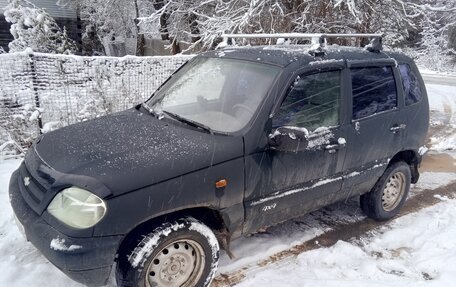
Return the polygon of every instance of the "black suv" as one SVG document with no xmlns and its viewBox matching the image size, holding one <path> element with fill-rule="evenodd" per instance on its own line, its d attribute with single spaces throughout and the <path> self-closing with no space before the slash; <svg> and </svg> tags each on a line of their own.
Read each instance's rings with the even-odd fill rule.
<svg viewBox="0 0 456 287">
<path fill-rule="evenodd" d="M 215 274 L 221 247 L 229 253 L 230 240 L 350 197 L 359 196 L 361 208 L 368 216 L 378 220 L 387 220 L 396 215 L 406 199 L 411 184 L 416 182 L 429 120 L 428 100 L 423 81 L 413 61 L 403 54 L 336 46 L 289 46 L 228 47 L 196 56 L 177 71 L 144 103 L 126 111 L 69 126 L 44 135 L 31 147 L 19 169 L 12 175 L 9 191 L 12 205 L 20 225 L 24 226 L 26 236 L 52 263 L 73 279 L 88 285 L 104 285 L 114 264 L 118 286 L 208 286 Z"/>
</svg>

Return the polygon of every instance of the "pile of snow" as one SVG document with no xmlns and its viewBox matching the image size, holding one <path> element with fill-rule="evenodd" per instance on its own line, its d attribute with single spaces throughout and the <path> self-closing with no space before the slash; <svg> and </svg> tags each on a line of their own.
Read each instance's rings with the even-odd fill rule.
<svg viewBox="0 0 456 287">
<path fill-rule="evenodd" d="M 431 113 L 431 118 L 430 123 L 431 127 L 440 126 L 445 126 L 442 132 L 435 135 L 431 139 L 431 150 L 442 152 L 443 151 L 456 150 L 456 90 L 454 86 L 450 86 L 426 84 L 426 86 L 428 93 L 429 102 Z"/>
<path fill-rule="evenodd" d="M 414 185 L 412 191 L 412 195 L 417 192 L 420 191 L 427 189 L 435 189 L 440 186 L 444 186 L 449 184 L 452 182 L 456 181 L 456 176 L 454 173 L 440 172 L 424 172 L 419 175 L 421 176 L 420 177 L 418 183 Z"/>
<path fill-rule="evenodd" d="M 82 248 L 82 246 L 77 245 L 73 245 L 67 246 L 67 244 L 65 244 L 65 239 L 57 238 L 55 238 L 51 240 L 50 244 L 50 248 L 57 251 L 72 251 L 77 250 Z"/>
<path fill-rule="evenodd" d="M 456 134 L 452 134 L 446 137 L 438 138 L 431 138 L 431 142 L 433 145 L 432 149 L 436 151 L 441 151 L 456 150 Z"/>
</svg>

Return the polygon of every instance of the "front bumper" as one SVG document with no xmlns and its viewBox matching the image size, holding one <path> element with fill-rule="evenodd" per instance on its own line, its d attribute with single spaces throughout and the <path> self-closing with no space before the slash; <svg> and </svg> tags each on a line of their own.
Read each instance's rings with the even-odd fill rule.
<svg viewBox="0 0 456 287">
<path fill-rule="evenodd" d="M 89 286 L 100 286 L 105 285 L 109 277 L 110 273 L 118 247 L 123 236 L 88 237 L 84 238 L 77 238 L 68 236 L 60 232 L 50 225 L 29 206 L 23 198 L 19 190 L 19 185 L 23 183 L 18 171 L 15 171 L 10 180 L 9 191 L 10 201 L 15 214 L 17 218 L 24 228 L 26 237 L 48 260 L 68 276 L 74 280 Z"/>
</svg>

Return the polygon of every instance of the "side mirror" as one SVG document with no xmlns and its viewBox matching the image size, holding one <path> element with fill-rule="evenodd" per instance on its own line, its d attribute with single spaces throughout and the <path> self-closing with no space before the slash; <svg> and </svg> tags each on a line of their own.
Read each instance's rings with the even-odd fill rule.
<svg viewBox="0 0 456 287">
<path fill-rule="evenodd" d="M 274 150 L 295 152 L 305 150 L 308 145 L 308 140 L 307 138 L 308 132 L 305 128 L 289 127 L 279 127 L 272 130 L 269 136 L 269 140 L 268 140 L 270 148 Z"/>
</svg>

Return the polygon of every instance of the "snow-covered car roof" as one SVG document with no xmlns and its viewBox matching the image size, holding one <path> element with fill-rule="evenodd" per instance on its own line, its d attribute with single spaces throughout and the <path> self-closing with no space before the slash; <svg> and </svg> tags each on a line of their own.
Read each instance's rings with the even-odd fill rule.
<svg viewBox="0 0 456 287">
<path fill-rule="evenodd" d="M 204 53 L 200 56 L 207 57 L 215 57 L 248 60 L 256 60 L 265 63 L 273 64 L 283 67 L 295 62 L 299 62 L 304 65 L 309 64 L 318 60 L 333 60 L 337 61 L 342 60 L 350 60 L 391 59 L 403 62 L 408 62 L 412 60 L 408 57 L 399 53 L 386 51 L 376 52 L 371 52 L 361 48 L 333 45 L 329 45 L 325 47 L 323 56 L 316 56 L 312 55 L 313 50 L 313 45 L 267 45 L 265 46 L 228 46 L 222 49 Z"/>
</svg>

